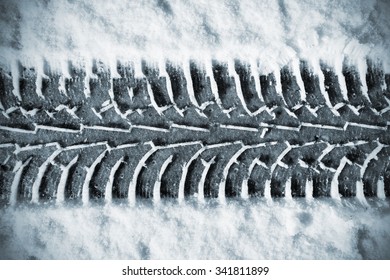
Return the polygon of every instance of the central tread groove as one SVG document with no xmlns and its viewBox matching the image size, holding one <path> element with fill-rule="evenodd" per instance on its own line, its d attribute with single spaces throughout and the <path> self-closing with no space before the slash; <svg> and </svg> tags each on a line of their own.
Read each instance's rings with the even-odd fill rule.
<svg viewBox="0 0 390 280">
<path fill-rule="evenodd" d="M 173 198 L 182 201 L 196 196 L 199 202 L 209 198 L 217 198 L 222 204 L 228 196 L 246 199 L 253 197 L 284 197 L 288 199 L 298 197 L 355 197 L 364 202 L 364 197 L 390 197 L 390 135 L 388 131 L 390 124 L 390 75 L 385 72 L 380 64 L 367 59 L 366 67 L 350 65 L 347 59 L 338 71 L 322 62 L 314 66 L 305 61 L 297 61 L 265 74 L 258 62 L 233 59 L 222 61 L 213 59 L 206 61 L 189 60 L 179 63 L 168 61 L 151 62 L 143 60 L 114 64 L 114 70 L 99 60 L 88 61 L 80 66 L 71 62 L 67 63 L 68 73 L 59 74 L 53 71 L 48 63 L 29 68 L 16 61 L 11 72 L 0 70 L 0 203 L 13 205 L 18 202 L 29 201 L 35 203 L 53 201 L 60 203 L 71 200 L 87 204 L 91 201 L 125 199 L 134 204 L 138 198 L 153 199 L 156 203 L 162 198 Z"/>
</svg>

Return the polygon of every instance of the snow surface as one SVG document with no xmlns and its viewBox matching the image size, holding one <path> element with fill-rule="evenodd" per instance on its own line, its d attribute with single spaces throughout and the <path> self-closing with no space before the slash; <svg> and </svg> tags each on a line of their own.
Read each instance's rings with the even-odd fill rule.
<svg viewBox="0 0 390 280">
<path fill-rule="evenodd" d="M 390 72 L 390 4 L 387 0 L 371 1 L 310 0 L 290 1 L 277 0 L 255 1 L 160 0 L 138 1 L 24 0 L 20 1 L 2 0 L 0 4 L 0 66 L 9 70 L 19 59 L 25 66 L 40 67 L 45 59 L 52 67 L 69 75 L 63 61 L 76 60 L 90 62 L 94 57 L 114 66 L 117 60 L 136 60 L 142 58 L 159 61 L 163 59 L 182 61 L 192 58 L 208 61 L 212 58 L 227 60 L 237 58 L 259 63 L 258 73 L 267 73 L 289 63 L 296 65 L 298 59 L 306 59 L 316 68 L 321 59 L 340 72 L 342 64 L 346 59 L 361 66 L 367 57 L 377 60 Z M 22 205 L 0 209 L 0 258 L 87 259 L 142 259 L 331 259 L 390 258 L 390 209 L 388 200 L 368 200 L 368 208 L 354 199 L 336 201 L 329 198 L 306 200 L 278 200 L 271 204 L 261 199 L 247 201 L 229 200 L 225 206 L 212 201 L 203 204 L 191 203 L 181 205 L 165 200 L 158 205 L 139 203 L 134 207 L 119 204 L 79 206 Z"/>
<path fill-rule="evenodd" d="M 117 204 L 99 205 L 88 207 L 58 206 L 21 206 L 14 208 L 4 208 L 0 210 L 0 258 L 76 259 L 362 259 L 390 259 L 390 214 L 388 201 L 369 201 L 370 207 L 364 207 L 356 199 L 344 200 L 340 203 L 330 199 L 295 199 L 289 201 L 282 199 L 269 203 L 260 199 L 245 201 L 239 200 L 228 200 L 227 205 L 219 205 L 216 200 L 205 203 L 187 202 L 184 206 L 168 200 L 154 206 L 150 202 L 140 203 L 135 207 Z"/>
<path fill-rule="evenodd" d="M 191 57 L 202 59 L 208 59 L 212 57 L 229 58 L 259 59 L 262 71 L 268 72 L 278 66 L 286 64 L 295 59 L 305 59 L 315 65 L 321 58 L 332 66 L 341 64 L 346 56 L 353 62 L 359 62 L 367 56 L 382 62 L 389 72 L 390 68 L 389 48 L 390 44 L 390 5 L 386 0 L 364 0 L 352 1 L 328 0 L 318 1 L 314 0 L 294 1 L 276 0 L 254 1 L 222 0 L 218 1 L 198 0 L 165 0 L 117 1 L 59 0 L 55 1 L 39 0 L 3 0 L 0 4 L 0 60 L 5 67 L 14 59 L 20 59 L 25 63 L 37 64 L 37 60 L 46 59 L 53 67 L 58 66 L 63 59 L 77 58 L 87 59 L 96 58 L 109 61 L 120 59 L 132 59 L 136 57 L 180 59 Z"/>
</svg>

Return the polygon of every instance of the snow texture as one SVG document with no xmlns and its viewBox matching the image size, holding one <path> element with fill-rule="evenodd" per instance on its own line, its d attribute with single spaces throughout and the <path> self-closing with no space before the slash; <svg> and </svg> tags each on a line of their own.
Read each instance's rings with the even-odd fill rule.
<svg viewBox="0 0 390 280">
<path fill-rule="evenodd" d="M 43 65 L 43 59 L 55 70 L 64 72 L 64 61 L 75 60 L 87 64 L 93 59 L 100 59 L 110 65 L 119 60 L 140 59 L 181 61 L 193 58 L 201 60 L 235 58 L 259 62 L 258 73 L 267 73 L 300 59 L 307 61 L 315 67 L 322 61 L 340 73 L 344 60 L 360 65 L 369 58 L 382 64 L 386 73 L 390 71 L 390 4 L 387 0 L 351 1 L 329 0 L 320 1 L 310 0 L 301 1 L 271 0 L 262 1 L 152 0 L 133 1 L 41 0 L 1 0 L 0 5 L 0 67 L 10 70 L 18 59 L 25 66 Z M 132 207 L 118 203 L 81 206 L 17 205 L 0 209 L 0 258 L 79 259 L 390 259 L 390 216 L 388 200 L 368 199 L 364 206 L 355 198 L 338 201 L 330 199 L 299 199 L 289 200 L 281 198 L 272 202 L 260 199 L 227 201 L 223 206 L 212 200 L 202 203 L 188 202 L 181 205 L 167 200 L 154 205 L 152 201 L 138 204 Z"/>
</svg>

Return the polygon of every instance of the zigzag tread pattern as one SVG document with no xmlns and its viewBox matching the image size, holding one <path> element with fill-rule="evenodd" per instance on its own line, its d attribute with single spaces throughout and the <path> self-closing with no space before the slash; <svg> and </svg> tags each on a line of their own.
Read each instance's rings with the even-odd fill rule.
<svg viewBox="0 0 390 280">
<path fill-rule="evenodd" d="M 69 61 L 67 74 L 52 71 L 46 62 L 42 74 L 19 63 L 10 72 L 0 70 L 0 201 L 4 204 L 14 204 L 20 201 L 78 201 L 86 204 L 94 200 L 127 199 L 133 205 L 140 197 L 156 200 L 167 197 L 183 201 L 191 197 L 203 202 L 205 198 L 217 198 L 223 203 L 227 197 L 264 197 L 268 198 L 285 197 L 357 197 L 363 200 L 367 197 L 390 197 L 390 132 L 390 75 L 384 73 L 380 65 L 368 60 L 365 71 L 345 63 L 340 73 L 321 62 L 316 73 L 306 61 L 299 61 L 283 67 L 277 72 L 259 74 L 257 66 L 241 60 L 219 61 L 197 61 L 153 63 L 145 61 L 118 62 L 115 69 L 111 69 L 96 59 L 89 66 L 77 67 Z"/>
</svg>

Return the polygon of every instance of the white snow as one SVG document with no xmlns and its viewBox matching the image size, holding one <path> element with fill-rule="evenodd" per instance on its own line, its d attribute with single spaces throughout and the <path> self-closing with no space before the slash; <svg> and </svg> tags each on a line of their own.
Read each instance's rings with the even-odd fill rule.
<svg viewBox="0 0 390 280">
<path fill-rule="evenodd" d="M 321 60 L 332 66 L 338 66 L 347 56 L 350 63 L 359 62 L 367 56 L 381 61 L 386 69 L 390 70 L 389 48 L 390 44 L 390 4 L 385 0 L 336 1 L 332 0 L 316 1 L 309 0 L 303 1 L 237 1 L 233 0 L 217 1 L 195 0 L 183 1 L 179 0 L 165 1 L 94 1 L 84 0 L 64 1 L 49 1 L 31 0 L 13 1 L 7 0 L 2 4 L 8 15 L 0 19 L 1 32 L 0 57 L 1 64 L 6 66 L 18 59 L 29 66 L 42 57 L 52 65 L 61 68 L 62 61 L 69 59 L 80 60 L 83 65 L 92 58 L 99 58 L 112 67 L 116 60 L 128 61 L 129 59 L 148 58 L 158 61 L 163 57 L 175 61 L 190 57 L 201 60 L 208 60 L 212 57 L 219 58 L 244 58 L 249 61 L 256 59 L 260 61 L 261 70 L 270 73 L 275 66 L 285 65 L 297 59 L 305 59 L 314 66 Z"/>
<path fill-rule="evenodd" d="M 305 60 L 319 72 L 318 66 L 321 60 L 335 69 L 344 98 L 349 100 L 341 69 L 344 61 L 357 66 L 360 74 L 366 73 L 365 57 L 381 62 L 386 72 L 390 72 L 390 3 L 385 0 L 336 1 L 332 0 L 252 1 L 220 0 L 124 1 L 60 0 L 56 1 L 24 0 L 18 1 L 6 0 L 0 2 L 0 67 L 11 70 L 15 98 L 22 99 L 19 90 L 20 64 L 35 67 L 38 72 L 36 93 L 41 94 L 42 78 L 46 78 L 43 65 L 46 61 L 52 70 L 58 70 L 62 75 L 60 89 L 66 95 L 65 79 L 70 77 L 67 61 L 87 66 L 85 95 L 90 95 L 89 80 L 96 76 L 92 72 L 92 59 L 99 59 L 109 66 L 114 78 L 119 76 L 115 68 L 117 61 L 134 64 L 136 78 L 143 78 L 141 59 L 160 63 L 162 59 L 185 65 L 185 75 L 190 88 L 191 82 L 187 59 L 194 59 L 204 67 L 218 105 L 222 106 L 211 65 L 213 58 L 225 61 L 240 58 L 250 63 L 257 93 L 262 97 L 258 73 L 268 74 L 288 64 L 296 74 L 302 101 L 307 97 L 299 71 L 299 59 Z M 336 201 L 329 199 L 292 200 L 288 204 L 284 199 L 273 200 L 270 195 L 270 179 L 265 182 L 265 199 L 226 200 L 226 205 L 218 205 L 208 200 L 201 204 L 185 202 L 183 176 L 179 188 L 179 204 L 163 201 L 157 206 L 139 203 L 133 207 L 114 203 L 89 207 L 74 207 L 65 203 L 57 207 L 38 207 L 30 206 L 0 208 L 0 257 L 59 259 L 138 259 L 142 258 L 163 259 L 227 259 L 234 258 L 257 259 L 333 259 L 390 258 L 390 219 L 388 200 L 367 200 L 368 207 L 363 205 L 356 199 Z M 17 190 L 23 168 L 29 163 L 29 159 L 18 164 L 12 186 L 12 202 L 16 201 Z M 4 126 L 0 126 L 0 130 L 33 134 L 37 132 Z M 341 170 L 337 170 L 332 185 L 332 196 L 338 198 L 337 178 Z M 378 180 L 378 197 L 384 198 L 384 178 Z M 133 180 L 129 187 L 129 204 L 135 204 Z M 155 108 L 162 114 L 165 108 L 157 108 L 149 83 L 148 92 Z M 347 123 L 367 129 L 386 129 L 379 126 Z M 157 149 L 153 147 L 136 169 L 137 175 L 145 160 Z M 64 129 L 39 125 L 35 128 L 71 132 Z M 204 151 L 218 146 L 201 147 L 189 164 Z M 190 101 L 198 107 L 193 91 L 189 90 Z M 118 130 L 118 129 L 90 126 L 85 129 Z M 278 159 L 280 165 L 284 154 L 292 148 L 288 146 Z M 328 146 L 322 156 L 331 151 L 335 146 Z M 308 180 L 306 189 L 312 191 L 312 182 Z M 189 163 L 183 167 L 183 174 L 187 174 Z M 274 126 L 278 129 L 293 129 L 285 126 Z M 155 129 L 138 125 L 139 129 Z M 66 172 L 59 185 L 64 184 Z M 367 91 L 363 80 L 363 93 Z M 339 129 L 331 126 L 322 128 Z M 265 108 L 270 115 L 273 111 Z"/>
<path fill-rule="evenodd" d="M 239 200 L 235 201 L 229 200 L 226 205 L 217 206 L 213 203 L 204 203 L 190 202 L 180 205 L 173 202 L 163 201 L 156 206 L 141 203 L 134 207 L 112 204 L 89 207 L 30 207 L 4 208 L 0 210 L 0 227 L 2 234 L 0 249 L 2 257 L 25 258 L 33 257 L 47 259 L 139 259 L 143 258 L 158 259 L 338 259 L 389 258 L 390 234 L 390 216 L 387 202 L 383 202 L 385 206 L 380 206 L 377 202 L 369 201 L 370 207 L 366 208 L 355 200 L 345 200 L 339 205 L 330 199 L 318 200 L 293 199 L 293 203 L 280 199 L 269 205 L 263 200 L 256 199 L 247 201 Z"/>
</svg>

